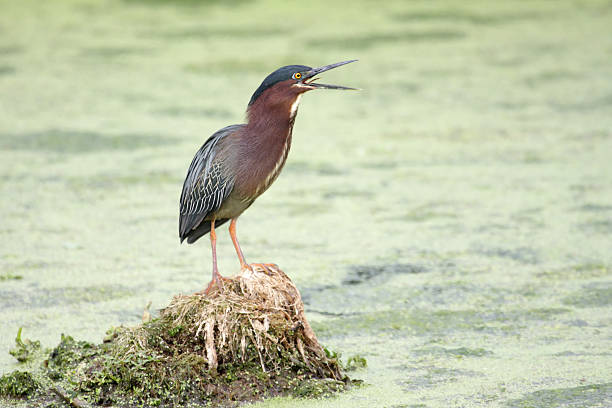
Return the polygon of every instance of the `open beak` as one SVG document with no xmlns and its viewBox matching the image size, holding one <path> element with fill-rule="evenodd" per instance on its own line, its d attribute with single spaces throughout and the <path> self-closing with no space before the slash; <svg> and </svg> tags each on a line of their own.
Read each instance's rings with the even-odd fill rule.
<svg viewBox="0 0 612 408">
<path fill-rule="evenodd" d="M 321 88 L 319 89 L 329 89 L 352 90 L 358 90 L 358 88 L 345 87 L 343 86 L 318 83 L 313 83 L 319 78 L 315 78 L 315 76 L 321 73 L 343 65 L 351 63 L 357 61 L 355 58 L 354 60 L 350 60 L 327 65 L 320 67 L 314 68 L 303 74 L 303 78 L 300 84 L 310 87 L 313 89 Z"/>
</svg>

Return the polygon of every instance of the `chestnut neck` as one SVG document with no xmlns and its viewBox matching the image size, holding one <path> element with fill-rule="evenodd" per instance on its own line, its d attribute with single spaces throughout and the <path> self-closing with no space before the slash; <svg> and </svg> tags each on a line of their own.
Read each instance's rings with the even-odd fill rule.
<svg viewBox="0 0 612 408">
<path fill-rule="evenodd" d="M 256 196 L 262 193 L 276 179 L 286 160 L 291 144 L 292 131 L 297 110 L 297 105 L 300 93 L 286 93 L 287 89 L 276 89 L 272 88 L 263 93 L 247 110 L 247 123 L 244 129 L 243 157 L 249 161 L 249 174 L 245 174 L 250 195 Z"/>
<path fill-rule="evenodd" d="M 270 90 L 258 98 L 253 104 L 248 107 L 247 114 L 247 129 L 259 137 L 266 135 L 277 134 L 286 135 L 288 130 L 292 128 L 297 110 L 297 105 L 293 105 L 299 101 L 300 94 L 296 93 L 288 95 L 284 95 L 280 96 L 278 91 Z"/>
<path fill-rule="evenodd" d="M 286 142 L 290 143 L 293 125 L 297 111 L 297 105 L 301 94 L 296 92 L 291 92 L 291 88 L 278 86 L 270 89 L 263 93 L 254 103 L 250 105 L 247 111 L 247 122 L 245 130 L 248 137 L 248 143 L 252 145 L 259 154 L 275 156 L 276 150 L 282 149 Z"/>
</svg>

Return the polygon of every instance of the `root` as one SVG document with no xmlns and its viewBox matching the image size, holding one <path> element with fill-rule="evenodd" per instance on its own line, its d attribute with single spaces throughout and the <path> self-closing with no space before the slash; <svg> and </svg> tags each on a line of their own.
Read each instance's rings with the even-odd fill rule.
<svg viewBox="0 0 612 408">
<path fill-rule="evenodd" d="M 299 359 L 305 367 L 318 374 L 338 380 L 342 377 L 338 369 L 333 369 L 327 364 L 327 358 L 304 314 L 304 308 L 299 292 L 287 275 L 274 265 L 260 266 L 254 263 L 252 270 L 244 269 L 241 274 L 225 281 L 223 286 L 216 286 L 207 294 L 181 295 L 175 296 L 170 305 L 161 312 L 160 319 L 169 322 L 175 327 L 186 328 L 177 340 L 186 344 L 205 344 L 205 355 L 210 373 L 215 373 L 220 365 L 238 361 L 245 363 L 256 357 L 264 373 L 267 367 L 276 368 L 284 355 L 290 355 Z"/>
</svg>

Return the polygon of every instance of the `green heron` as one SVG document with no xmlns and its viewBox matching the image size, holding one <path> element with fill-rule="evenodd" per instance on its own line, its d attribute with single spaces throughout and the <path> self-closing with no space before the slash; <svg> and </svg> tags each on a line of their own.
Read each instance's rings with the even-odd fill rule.
<svg viewBox="0 0 612 408">
<path fill-rule="evenodd" d="M 202 236 L 210 232 L 213 266 L 212 279 L 205 292 L 222 279 L 217 268 L 215 228 L 230 220 L 229 232 L 242 268 L 251 269 L 251 265 L 247 264 L 236 236 L 236 220 L 272 183 L 278 176 L 286 161 L 291 143 L 293 125 L 302 93 L 316 89 L 356 89 L 342 86 L 314 83 L 316 74 L 356 61 L 350 60 L 316 68 L 300 65 L 283 66 L 267 76 L 252 96 L 247 108 L 247 123 L 228 126 L 215 132 L 195 154 L 187 173 L 180 200 L 179 234 L 181 242 L 186 239 L 189 244 L 196 242 Z M 265 269 L 265 264 L 251 264 L 258 265 Z"/>
</svg>

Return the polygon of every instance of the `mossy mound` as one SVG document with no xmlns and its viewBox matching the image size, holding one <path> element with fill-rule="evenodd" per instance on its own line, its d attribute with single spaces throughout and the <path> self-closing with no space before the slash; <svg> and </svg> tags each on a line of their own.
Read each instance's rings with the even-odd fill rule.
<svg viewBox="0 0 612 408">
<path fill-rule="evenodd" d="M 245 401 L 252 401 L 271 396 L 290 395 L 301 397 L 319 397 L 344 389 L 352 382 L 342 373 L 337 359 L 320 346 L 305 316 L 300 294 L 289 278 L 279 268 L 244 270 L 239 276 L 224 281 L 223 287 L 214 288 L 208 295 L 177 295 L 158 317 L 133 328 L 120 327 L 111 330 L 105 342 L 99 345 L 76 341 L 68 336 L 62 336 L 62 341 L 28 377 L 28 387 L 17 387 L 10 378 L 18 371 L 4 376 L 15 392 L 3 393 L 5 397 L 29 397 L 31 404 L 50 402 L 49 390 L 74 405 L 75 397 L 78 405 L 133 406 L 163 406 L 177 404 L 189 406 L 233 406 Z M 28 345 L 21 341 L 22 348 Z"/>
</svg>

